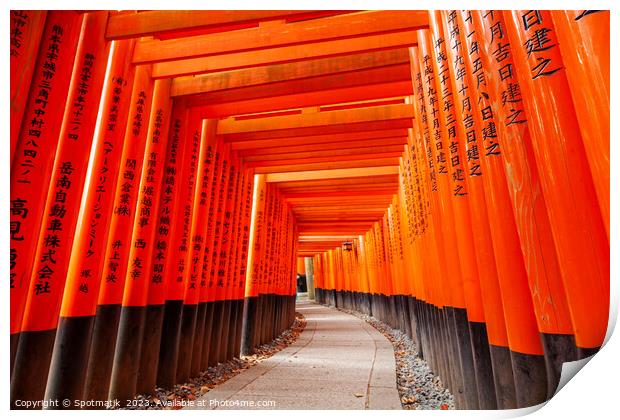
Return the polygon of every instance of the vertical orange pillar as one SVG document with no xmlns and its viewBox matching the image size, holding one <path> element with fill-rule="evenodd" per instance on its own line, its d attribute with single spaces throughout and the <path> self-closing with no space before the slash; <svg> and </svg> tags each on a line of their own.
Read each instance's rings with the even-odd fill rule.
<svg viewBox="0 0 620 420">
<path fill-rule="evenodd" d="M 488 222 L 484 192 L 483 178 L 490 176 L 482 170 L 474 123 L 474 86 L 467 76 L 464 57 L 468 51 L 460 36 L 460 27 L 455 23 L 456 17 L 455 12 L 442 12 L 444 41 L 446 56 L 445 62 L 450 74 L 454 96 L 453 108 L 458 111 L 458 117 L 455 112 L 456 127 L 459 134 L 457 142 L 461 153 L 459 158 L 463 163 L 463 178 L 468 186 L 468 200 L 471 210 L 468 215 L 472 228 L 470 239 L 475 246 L 478 278 L 465 286 L 466 295 L 473 304 L 468 306 L 468 310 L 477 315 L 470 317 L 470 332 L 473 349 L 479 400 L 481 408 L 496 409 L 498 405 L 496 392 L 500 393 L 501 405 L 514 406 L 513 392 L 506 391 L 514 388 L 510 364 L 495 362 L 495 384 L 491 353 L 489 342 L 486 322 L 490 321 L 495 327 L 499 324 L 501 329 L 504 323 L 502 308 L 489 300 L 499 298 L 496 268 Z M 494 336 L 492 340 L 503 339 L 504 353 L 508 351 L 505 333 L 498 337 Z M 504 392 L 512 402 L 505 403 Z M 482 303 L 483 293 L 486 299 L 484 310 Z M 487 321 L 486 313 L 491 316 Z"/>
<path fill-rule="evenodd" d="M 39 10 L 10 10 L 10 92 L 10 108 L 11 112 L 10 123 L 10 164 L 12 165 L 15 150 L 19 135 L 25 108 L 29 97 L 29 92 L 36 62 L 33 58 L 37 55 L 45 26 L 47 11 Z M 32 85 L 37 90 L 37 85 Z"/>
<path fill-rule="evenodd" d="M 203 326 L 203 333 L 202 354 L 200 364 L 202 370 L 213 364 L 213 360 L 209 360 L 211 349 L 211 334 L 213 327 L 213 304 L 214 300 L 213 285 L 211 281 L 211 266 L 213 259 L 213 228 L 215 224 L 216 207 L 220 190 L 219 188 L 224 160 L 224 148 L 222 140 L 215 139 L 216 121 L 210 121 L 207 128 L 209 132 L 209 138 L 213 137 L 211 141 L 213 145 L 213 161 L 207 194 L 201 197 L 207 201 L 204 210 L 204 244 L 203 249 L 199 256 L 191 259 L 192 267 L 200 261 L 199 273 L 196 277 L 200 283 L 200 290 L 198 306 L 198 313 L 202 314 L 202 307 L 204 307 L 204 319 L 197 319 L 197 329 L 200 322 Z M 197 226 L 200 230 L 200 222 Z M 193 281 L 193 277 L 188 280 Z"/>
<path fill-rule="evenodd" d="M 201 301 L 206 302 L 205 328 L 203 359 L 203 364 L 210 366 L 217 365 L 217 360 L 213 346 L 215 342 L 213 329 L 215 319 L 221 315 L 220 311 L 215 311 L 216 301 L 216 283 L 215 285 L 216 271 L 215 265 L 217 262 L 217 243 L 215 235 L 215 229 L 221 217 L 221 212 L 218 208 L 225 195 L 226 183 L 230 164 L 229 147 L 225 146 L 222 140 L 218 140 L 218 146 L 216 156 L 216 164 L 218 167 L 217 176 L 212 187 L 209 208 L 205 247 L 203 257 L 203 270 L 201 280 L 205 284 L 204 289 L 201 289 Z"/>
<path fill-rule="evenodd" d="M 250 227 L 252 211 L 252 201 L 254 186 L 254 171 L 245 169 L 243 179 L 243 194 L 241 198 L 239 218 L 240 218 L 238 245 L 238 250 L 237 265 L 233 280 L 235 284 L 235 295 L 234 299 L 236 307 L 236 321 L 235 332 L 234 357 L 238 357 L 241 355 L 243 326 L 245 315 L 245 291 L 247 267 L 249 260 L 248 256 L 250 240 Z"/>
<path fill-rule="evenodd" d="M 558 46 L 558 41 L 550 12 L 537 10 L 525 11 L 515 11 L 504 14 L 506 32 L 511 44 L 515 68 L 532 137 L 532 146 L 541 179 L 542 189 L 546 202 L 571 315 L 577 345 L 581 356 L 593 354 L 602 344 L 607 327 L 609 303 L 609 244 L 594 184 L 570 91 L 566 73 L 566 64 L 562 60 Z M 549 96 L 556 99 L 552 102 L 548 101 Z"/>
<path fill-rule="evenodd" d="M 59 138 L 67 97 L 83 16 L 75 12 L 53 11 L 47 16 L 41 42 L 36 59 L 31 85 L 37 88 L 28 95 L 23 116 L 23 121 L 16 136 L 15 153 L 11 161 L 10 216 L 10 323 L 11 345 L 10 367 L 12 372 L 27 297 L 34 263 L 34 256 L 39 235 L 43 213 L 52 174 L 52 168 Z M 54 67 L 54 71 L 47 70 L 50 66 Z M 11 131 L 15 127 L 11 121 Z M 24 91 L 17 94 L 25 96 Z"/>
<path fill-rule="evenodd" d="M 415 115 L 414 128 L 408 144 L 411 149 L 409 156 L 413 163 L 417 163 L 417 179 L 421 185 L 416 194 L 420 206 L 418 210 L 421 220 L 419 232 L 428 244 L 420 244 L 428 259 L 428 263 L 422 258 L 423 272 L 427 280 L 419 284 L 424 290 L 424 300 L 419 303 L 418 314 L 421 320 L 422 332 L 428 350 L 423 353 L 427 354 L 433 368 L 441 374 L 451 389 L 455 389 L 454 371 L 450 369 L 450 361 L 454 359 L 448 354 L 449 338 L 446 332 L 447 321 L 447 310 L 443 307 L 447 302 L 445 295 L 446 265 L 439 262 L 444 259 L 444 240 L 441 224 L 439 188 L 435 161 L 433 157 L 433 147 L 431 143 L 431 118 L 426 104 L 424 79 L 432 80 L 432 75 L 422 75 L 420 51 L 417 46 L 409 50 L 414 83 L 415 99 L 413 103 Z M 462 394 L 456 393 L 459 402 Z M 435 117 L 432 122 L 435 127 Z"/>
<path fill-rule="evenodd" d="M 501 13 L 476 12 L 469 14 L 461 13 L 458 17 L 464 29 L 469 35 L 465 40 L 467 44 L 479 46 L 482 51 L 474 56 L 491 77 L 476 76 L 481 80 L 481 89 L 487 97 L 481 96 L 482 108 L 490 105 L 496 114 L 491 118 L 497 129 L 497 135 L 506 172 L 506 179 L 521 245 L 536 317 L 547 361 L 548 397 L 553 396 L 559 379 L 561 362 L 574 359 L 574 344 L 573 331 L 545 201 L 540 192 L 540 181 L 531 147 L 530 129 L 524 109 L 511 51 L 505 47 L 500 55 L 496 52 L 508 41 Z"/>
<path fill-rule="evenodd" d="M 109 45 L 104 36 L 108 12 L 93 12 L 85 15 L 71 78 L 55 161 L 41 225 L 41 230 L 37 244 L 19 344 L 17 351 L 11 389 L 11 399 L 32 400 L 42 399 L 44 393 L 69 261 L 88 164 L 108 57 Z"/>
<path fill-rule="evenodd" d="M 541 341 L 538 335 L 532 300 L 527 284 L 527 276 L 506 179 L 502 156 L 502 150 L 493 111 L 487 100 L 488 94 L 480 54 L 479 43 L 470 43 L 465 39 L 464 45 L 471 49 L 464 59 L 467 80 L 475 96 L 471 108 L 473 127 L 471 140 L 477 147 L 483 174 L 483 181 L 493 243 L 504 304 L 504 311 L 510 345 L 512 351 L 513 371 L 518 406 L 537 404 L 545 400 L 546 392 L 545 368 Z M 470 40 L 474 34 L 468 32 Z"/>
<path fill-rule="evenodd" d="M 235 222 L 234 218 L 235 210 L 238 205 L 238 190 L 242 173 L 239 170 L 239 162 L 235 153 L 231 153 L 232 157 L 231 174 L 225 195 L 226 201 L 224 211 L 222 215 L 221 236 L 221 246 L 219 254 L 217 274 L 218 281 L 217 284 L 223 304 L 222 328 L 219 353 L 219 358 L 222 362 L 227 360 L 227 357 L 231 343 L 230 329 L 231 319 L 231 284 L 230 279 L 233 254 L 235 242 L 234 237 Z"/>
<path fill-rule="evenodd" d="M 114 174 L 118 174 L 135 69 L 130 59 L 133 53 L 134 41 L 113 42 L 102 96 L 99 125 L 95 134 L 94 146 L 90 162 L 90 171 L 83 194 L 82 203 L 69 264 L 61 309 L 56 342 L 54 348 L 48 383 L 47 395 L 52 398 L 76 400 L 82 397 L 83 393 L 103 264 L 103 252 L 107 241 L 117 179 Z"/>
<path fill-rule="evenodd" d="M 154 332 L 162 337 L 154 345 L 158 352 L 156 384 L 161 387 L 169 387 L 174 385 L 176 376 L 185 275 L 189 268 L 187 263 L 190 245 L 190 234 L 193 212 L 197 206 L 195 202 L 195 192 L 200 182 L 200 155 L 203 143 L 202 128 L 199 119 L 193 114 L 191 109 L 182 107 L 171 119 L 171 139 L 178 137 L 184 150 L 182 164 L 177 163 L 177 168 L 167 166 L 165 170 L 164 185 L 169 184 L 174 180 L 168 178 L 177 173 L 181 164 L 182 171 L 173 182 L 178 185 L 176 195 L 173 199 L 175 203 L 172 213 L 167 213 L 164 207 L 160 212 L 161 224 L 170 224 L 170 233 L 165 229 L 160 232 L 160 237 L 167 237 L 166 243 L 159 243 L 154 251 L 154 264 L 164 263 L 163 269 L 159 268 L 165 287 L 156 304 L 162 305 L 160 323 L 161 332 Z M 154 272 L 152 281 L 156 280 L 157 273 Z M 149 300 L 153 299 L 149 288 Z M 171 188 L 166 185 L 164 192 Z M 148 338 L 146 332 L 144 346 Z"/>
<path fill-rule="evenodd" d="M 478 271 L 477 283 L 470 286 L 470 301 L 472 292 L 476 295 L 478 316 L 477 321 L 470 322 L 470 332 L 476 351 L 475 357 L 478 391 L 481 408 L 494 409 L 499 405 L 505 408 L 515 408 L 514 387 L 511 365 L 506 362 L 509 357 L 502 306 L 484 193 L 483 177 L 488 175 L 483 172 L 480 162 L 480 155 L 476 141 L 472 107 L 473 88 L 466 75 L 464 56 L 467 51 L 460 38 L 459 28 L 452 16 L 452 12 L 442 12 L 446 55 L 449 70 L 451 75 L 454 98 L 454 107 L 458 112 L 456 119 L 460 157 L 464 167 L 463 177 L 467 184 L 470 209 L 469 216 L 472 228 L 471 239 L 474 245 Z M 491 346 L 500 346 L 499 350 Z"/>
<path fill-rule="evenodd" d="M 208 189 L 212 182 L 213 156 L 215 145 L 215 121 L 211 120 L 203 121 L 193 109 L 183 116 L 187 121 L 180 121 L 185 127 L 185 141 L 192 144 L 189 161 L 189 171 L 184 171 L 180 186 L 181 190 L 178 200 L 182 207 L 178 209 L 173 221 L 175 230 L 169 246 L 173 255 L 172 262 L 166 269 L 164 277 L 167 284 L 160 346 L 159 365 L 157 372 L 157 386 L 170 387 L 177 383 L 178 360 L 187 360 L 186 357 L 179 358 L 179 352 L 187 346 L 180 347 L 184 306 L 184 297 L 188 276 L 196 276 L 195 272 L 202 268 L 202 245 L 206 224 L 195 224 L 194 221 L 206 217 L 206 210 Z M 194 286 L 191 295 L 195 305 L 198 301 L 198 286 Z"/>
<path fill-rule="evenodd" d="M 160 350 L 164 343 L 168 343 L 168 337 L 162 334 L 165 314 L 165 304 L 168 294 L 167 287 L 178 289 L 178 271 L 184 269 L 184 261 L 187 250 L 185 229 L 192 211 L 200 141 L 200 127 L 190 127 L 188 120 L 188 110 L 182 98 L 175 100 L 170 122 L 169 135 L 164 172 L 161 185 L 161 193 L 156 228 L 151 257 L 148 262 L 148 293 L 137 391 L 141 393 L 153 392 L 157 382 L 159 366 L 167 370 L 173 367 L 160 364 Z M 190 215 L 186 215 L 189 209 Z"/>
<path fill-rule="evenodd" d="M 225 247 L 223 248 L 225 215 L 228 203 L 228 196 L 233 194 L 228 190 L 233 186 L 235 166 L 229 145 L 225 145 L 222 157 L 222 167 L 221 178 L 217 188 L 217 197 L 213 204 L 214 208 L 211 234 L 206 235 L 211 239 L 208 247 L 209 255 L 207 290 L 209 302 L 213 302 L 213 313 L 209 353 L 209 364 L 216 364 L 222 361 L 220 352 L 223 326 L 224 322 L 225 290 L 224 285 L 225 273 L 219 270 L 225 265 L 225 259 L 221 254 Z"/>
<path fill-rule="evenodd" d="M 609 199 L 610 177 L 610 18 L 610 10 L 560 10 L 551 12 L 562 59 L 566 69 L 566 74 L 585 149 L 608 239 L 609 235 L 610 203 Z"/>
<path fill-rule="evenodd" d="M 444 126 L 446 121 L 439 99 L 445 95 L 441 81 L 442 77 L 448 80 L 447 69 L 439 75 L 435 45 L 444 41 L 438 39 L 438 34 L 433 37 L 429 31 L 421 29 L 418 33 L 418 42 L 420 66 L 425 75 L 422 79 L 424 88 L 426 110 L 429 128 L 428 136 L 425 132 L 425 141 L 429 142 L 432 155 L 437 189 L 439 194 L 437 208 L 439 212 L 435 214 L 441 221 L 435 233 L 441 232 L 443 247 L 439 254 L 440 264 L 445 266 L 446 298 L 444 311 L 446 315 L 448 350 L 451 354 L 450 358 L 454 363 L 451 370 L 454 383 L 453 389 L 459 407 L 474 407 L 475 395 L 464 393 L 472 390 L 464 386 L 464 374 L 462 364 L 466 357 L 460 354 L 457 330 L 465 334 L 462 322 L 465 307 L 461 258 L 459 251 L 464 248 L 458 246 L 457 228 L 451 194 L 457 194 L 465 187 L 462 181 L 452 190 L 450 183 L 450 176 L 448 166 L 452 160 L 448 158 L 449 149 L 446 141 L 450 127 L 446 130 Z M 429 17 L 434 17 L 430 12 Z"/>
<path fill-rule="evenodd" d="M 121 159 L 116 184 L 113 207 L 105 248 L 102 252 L 104 257 L 99 291 L 84 392 L 84 399 L 107 400 L 115 347 L 129 253 L 130 242 L 145 150 L 147 133 L 146 121 L 148 121 L 152 99 L 153 83 L 150 77 L 150 69 L 146 66 L 138 66 L 135 72 L 127 123 L 125 128 Z"/>
<path fill-rule="evenodd" d="M 158 213 L 162 179 L 164 172 L 171 108 L 171 102 L 169 94 L 170 80 L 156 80 L 154 86 L 153 101 L 150 115 L 146 149 L 141 177 L 139 196 L 129 250 L 128 266 L 126 275 L 117 341 L 115 349 L 109 396 L 124 401 L 132 399 L 136 392 L 148 292 L 150 267 L 149 263 L 155 239 L 156 217 Z"/>
<path fill-rule="evenodd" d="M 263 257 L 265 232 L 264 227 L 266 214 L 265 210 L 266 200 L 266 190 L 265 175 L 259 174 L 255 176 L 252 198 L 251 222 L 249 229 L 247 265 L 246 272 L 247 278 L 245 283 L 243 319 L 241 343 L 241 354 L 246 355 L 251 353 L 256 345 L 256 333 L 259 328 L 260 314 L 259 295 L 261 271 L 261 261 Z"/>
<path fill-rule="evenodd" d="M 174 268 L 175 274 L 166 297 L 170 311 L 165 317 L 166 329 L 173 331 L 170 340 L 165 340 L 165 349 L 161 347 L 166 356 L 160 361 L 162 368 L 160 377 L 164 383 L 178 383 L 188 381 L 192 364 L 192 357 L 197 321 L 197 314 L 200 291 L 204 284 L 199 276 L 195 275 L 198 265 L 202 266 L 203 255 L 193 248 L 200 236 L 200 228 L 195 225 L 197 219 L 204 216 L 203 208 L 201 204 L 204 180 L 205 160 L 209 159 L 204 155 L 215 142 L 210 133 L 214 133 L 215 127 L 205 127 L 200 114 L 196 109 L 190 109 L 187 115 L 186 142 L 190 139 L 200 141 L 198 166 L 193 169 L 196 179 L 191 188 L 186 184 L 185 192 L 186 196 L 182 218 L 177 218 L 177 224 L 183 231 L 182 235 L 177 237 L 173 259 L 176 263 Z M 185 262 L 189 251 L 189 261 Z M 167 371 L 172 368 L 173 372 Z"/>
</svg>

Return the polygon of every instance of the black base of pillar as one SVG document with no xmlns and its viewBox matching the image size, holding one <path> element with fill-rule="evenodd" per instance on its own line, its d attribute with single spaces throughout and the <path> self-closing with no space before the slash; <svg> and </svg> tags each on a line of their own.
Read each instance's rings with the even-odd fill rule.
<svg viewBox="0 0 620 420">
<path fill-rule="evenodd" d="M 241 355 L 248 355 L 253 353 L 254 347 L 254 340 L 256 324 L 258 300 L 258 297 L 247 297 L 244 299 L 243 320 L 242 326 L 241 347 Z"/>
<path fill-rule="evenodd" d="M 213 314 L 213 319 L 209 357 L 209 366 L 216 366 L 219 362 L 219 354 L 220 342 L 222 331 L 223 303 L 223 301 L 214 301 L 213 304 L 214 311 Z"/>
<path fill-rule="evenodd" d="M 113 363 L 121 310 L 121 304 L 111 304 L 107 305 L 98 305 L 96 312 L 94 323 L 85 383 L 83 398 L 85 400 L 107 401 L 108 397 Z"/>
<path fill-rule="evenodd" d="M 180 336 L 178 353 L 176 379 L 175 380 L 176 383 L 185 383 L 189 378 L 193 347 L 194 335 L 197 319 L 197 304 L 184 304 L 182 310 Z"/>
<path fill-rule="evenodd" d="M 210 353 L 212 333 L 213 321 L 213 313 L 214 309 L 213 302 L 200 302 L 205 305 L 205 315 L 204 326 L 203 341 L 201 363 L 201 371 L 205 371 L 209 367 L 210 359 L 209 360 Z"/>
<path fill-rule="evenodd" d="M 87 365 L 91 342 L 92 332 L 95 316 L 77 317 L 64 317 L 60 316 L 54 346 L 45 396 L 45 400 L 56 400 L 61 401 L 68 399 L 71 403 L 68 407 L 64 406 L 49 408 L 75 408 L 74 402 L 82 399 Z"/>
<path fill-rule="evenodd" d="M 176 382 L 177 363 L 181 328 L 181 321 L 183 306 L 183 300 L 167 300 L 164 306 L 164 313 L 162 325 L 162 330 L 159 359 L 157 373 L 157 385 L 164 388 L 171 388 Z"/>
<path fill-rule="evenodd" d="M 513 409 L 517 408 L 517 404 L 514 377 L 509 347 L 490 345 L 489 348 L 493 367 L 493 371 L 495 390 L 497 401 L 498 409 Z"/>
<path fill-rule="evenodd" d="M 473 322 L 469 321 L 469 327 L 470 337 L 476 376 L 477 392 L 479 405 L 479 409 L 486 410 L 494 410 L 498 408 L 493 377 L 493 369 L 490 355 L 486 325 L 484 322 Z"/>
<path fill-rule="evenodd" d="M 546 401 L 547 397 L 547 376 L 544 356 L 540 355 L 532 355 L 511 351 L 511 358 L 512 362 L 518 408 L 523 408 L 537 405 Z"/>
<path fill-rule="evenodd" d="M 23 331 L 20 333 L 19 342 L 16 354 L 13 374 L 11 378 L 10 396 L 12 409 L 24 409 L 15 405 L 15 401 L 19 400 L 26 401 L 36 401 L 43 400 L 44 396 L 56 333 L 56 329 L 43 331 Z"/>
<path fill-rule="evenodd" d="M 110 398 L 119 400 L 122 406 L 127 400 L 131 400 L 136 394 L 138 373 L 140 364 L 141 350 L 146 312 L 146 307 L 142 306 L 123 306 L 121 311 L 117 341 L 114 353 L 114 358 L 110 388 Z"/>
<path fill-rule="evenodd" d="M 165 310 L 163 303 L 158 305 L 146 305 L 146 311 L 140 362 L 140 366 L 137 384 L 137 393 L 150 393 L 155 390 L 157 379 L 157 371 L 159 362 L 162 332 L 162 328 Z"/>
<path fill-rule="evenodd" d="M 575 343 L 575 339 L 573 335 L 559 334 L 554 334 L 542 333 L 540 335 L 544 350 L 547 373 L 548 390 L 547 395 L 547 399 L 552 398 L 558 386 L 560 379 L 562 366 L 564 362 L 568 362 L 578 360 L 578 350 Z"/>
<path fill-rule="evenodd" d="M 230 324 L 231 304 L 230 300 L 224 300 L 222 306 L 222 328 L 219 340 L 220 344 L 218 352 L 218 361 L 222 363 L 227 361 L 228 348 L 230 344 Z"/>
<path fill-rule="evenodd" d="M 12 333 L 14 334 L 10 334 L 10 374 L 12 375 L 17 349 L 20 333 Z"/>
<path fill-rule="evenodd" d="M 235 315 L 235 336 L 232 357 L 239 358 L 241 354 L 241 347 L 242 327 L 243 319 L 244 303 L 244 299 L 238 299 L 234 301 Z"/>
<path fill-rule="evenodd" d="M 195 328 L 193 336 L 192 350 L 189 376 L 194 377 L 198 376 L 201 370 L 202 356 L 202 352 L 205 351 L 204 346 L 204 330 L 206 315 L 206 302 L 201 302 L 197 304 L 196 315 L 196 319 Z"/>
</svg>

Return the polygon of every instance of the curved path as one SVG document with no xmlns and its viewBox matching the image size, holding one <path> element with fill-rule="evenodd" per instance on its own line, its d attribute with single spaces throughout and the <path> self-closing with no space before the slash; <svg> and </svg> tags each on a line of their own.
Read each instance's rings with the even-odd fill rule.
<svg viewBox="0 0 620 420">
<path fill-rule="evenodd" d="M 305 316 L 308 325 L 295 343 L 270 358 L 223 383 L 195 401 L 191 409 L 401 409 L 396 383 L 394 354 L 391 343 L 380 333 L 365 322 L 351 315 L 307 301 L 297 303 L 297 310 Z"/>
</svg>

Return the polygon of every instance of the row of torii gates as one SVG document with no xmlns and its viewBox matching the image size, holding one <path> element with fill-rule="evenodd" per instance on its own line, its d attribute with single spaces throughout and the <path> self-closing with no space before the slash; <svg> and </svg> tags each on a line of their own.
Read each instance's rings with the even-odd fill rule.
<svg viewBox="0 0 620 420">
<path fill-rule="evenodd" d="M 562 362 L 589 356 L 599 349 L 606 333 L 609 303 L 609 12 L 601 11 L 200 11 L 11 11 L 11 401 L 17 400 L 130 398 L 159 386 L 169 387 L 270 340 L 289 326 L 294 318 L 296 258 L 309 257 L 319 302 L 365 311 L 407 332 L 417 343 L 421 353 L 454 394 L 459 408 L 501 409 L 530 406 L 546 400 L 556 389 Z"/>
</svg>

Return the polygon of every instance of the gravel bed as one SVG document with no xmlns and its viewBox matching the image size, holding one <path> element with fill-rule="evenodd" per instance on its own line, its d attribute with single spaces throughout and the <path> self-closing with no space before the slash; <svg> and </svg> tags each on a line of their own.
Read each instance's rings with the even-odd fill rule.
<svg viewBox="0 0 620 420">
<path fill-rule="evenodd" d="M 429 410 L 434 409 L 451 410 L 455 409 L 454 398 L 448 389 L 444 387 L 440 378 L 433 373 L 427 363 L 419 357 L 415 343 L 405 334 L 399 330 L 393 328 L 373 317 L 363 313 L 337 308 L 340 310 L 364 320 L 380 332 L 393 344 L 396 364 L 397 387 L 403 409 L 410 410 Z"/>
<path fill-rule="evenodd" d="M 217 385 L 222 383 L 235 376 L 239 373 L 257 364 L 294 343 L 306 326 L 306 321 L 302 313 L 296 313 L 296 318 L 292 326 L 271 342 L 257 348 L 254 354 L 233 359 L 209 368 L 198 376 L 183 384 L 177 384 L 171 389 L 156 388 L 154 393 L 146 395 L 137 395 L 129 406 L 122 409 L 182 409 L 188 401 L 192 401 L 207 393 Z"/>
</svg>

